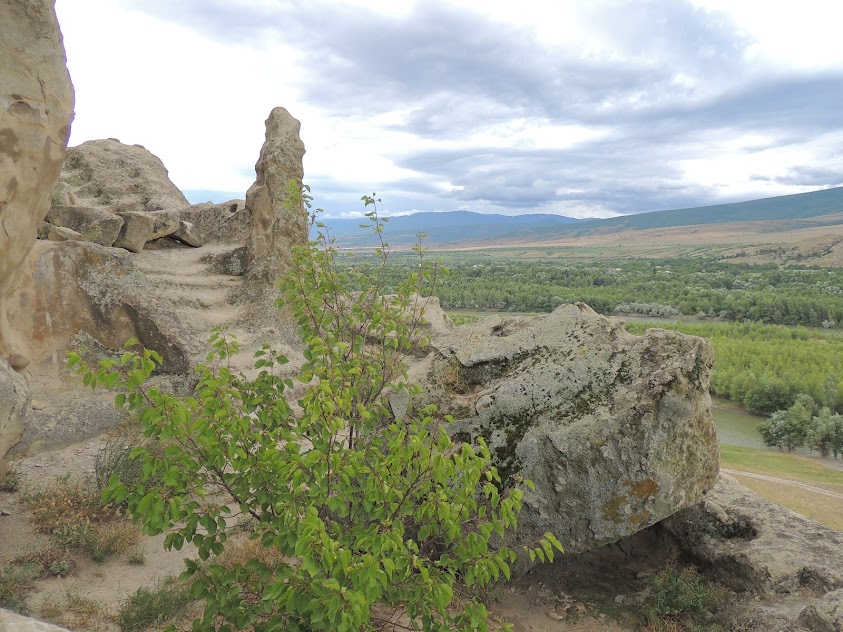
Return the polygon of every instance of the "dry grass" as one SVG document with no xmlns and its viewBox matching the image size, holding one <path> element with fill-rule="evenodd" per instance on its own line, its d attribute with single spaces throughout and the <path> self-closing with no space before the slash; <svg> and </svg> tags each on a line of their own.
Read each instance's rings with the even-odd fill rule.
<svg viewBox="0 0 843 632">
<path fill-rule="evenodd" d="M 121 510 L 112 506 L 103 506 L 100 501 L 100 493 L 91 482 L 61 478 L 47 486 L 23 493 L 21 498 L 23 502 L 32 513 L 36 528 L 41 533 L 52 534 L 63 527 L 77 528 L 81 525 L 88 525 L 110 521 L 121 516 Z"/>
<path fill-rule="evenodd" d="M 768 500 L 782 505 L 830 528 L 843 531 L 843 499 L 835 498 L 819 492 L 813 492 L 801 487 L 789 485 L 783 482 L 762 480 L 753 477 L 745 476 L 735 472 L 734 476 L 744 485 Z"/>
<path fill-rule="evenodd" d="M 74 630 L 84 629 L 89 630 L 95 630 L 104 629 L 103 624 L 97 622 L 102 612 L 102 607 L 98 602 L 83 594 L 77 588 L 69 588 L 61 595 L 54 595 L 47 598 L 39 605 L 38 612 L 40 618 L 51 623 Z"/>
</svg>

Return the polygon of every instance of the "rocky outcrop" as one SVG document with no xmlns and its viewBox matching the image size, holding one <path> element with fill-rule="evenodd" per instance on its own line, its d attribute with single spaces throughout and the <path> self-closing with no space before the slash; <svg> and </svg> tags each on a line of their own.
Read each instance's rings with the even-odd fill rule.
<svg viewBox="0 0 843 632">
<path fill-rule="evenodd" d="M 206 242 L 236 245 L 244 245 L 249 237 L 251 221 L 251 214 L 246 208 L 244 200 L 233 200 L 220 204 L 215 204 L 208 202 L 194 205 L 180 212 L 180 219 L 193 225 L 203 237 Z"/>
<path fill-rule="evenodd" d="M 83 241 L 89 241 L 104 246 L 112 246 L 120 235 L 124 222 L 122 218 L 96 207 L 70 206 L 51 206 L 46 218 L 53 228 L 63 228 L 72 230 L 79 235 L 78 240 Z"/>
<path fill-rule="evenodd" d="M 162 210 L 177 211 L 190 205 L 179 189 L 170 181 L 167 170 L 160 159 L 140 145 L 125 145 L 114 138 L 88 141 L 69 149 L 61 174 L 61 182 L 54 196 L 71 195 L 78 200 L 77 204 L 107 207 L 110 212 L 115 213 L 130 211 L 155 211 Z"/>
<path fill-rule="evenodd" d="M 31 394 L 27 380 L 5 359 L 0 359 L 0 483 L 5 479 L 8 467 L 6 456 L 9 452 L 20 440 L 29 423 L 31 412 Z"/>
<path fill-rule="evenodd" d="M 36 237 L 38 226 L 48 211 L 51 192 L 62 166 L 73 113 L 74 93 L 66 67 L 64 47 L 51 0 L 34 0 L 16 1 L 2 0 L 0 4 L 0 22 L 2 29 L 0 40 L 0 131 L 0 269 L 0 358 L 20 349 L 8 324 L 8 298 L 15 284 L 15 278 Z"/>
<path fill-rule="evenodd" d="M 843 588 L 826 594 L 804 608 L 797 622 L 813 632 L 843 632 Z"/>
<path fill-rule="evenodd" d="M 144 346 L 158 351 L 164 357 L 163 372 L 186 373 L 191 365 L 190 354 L 197 344 L 166 305 L 148 292 L 149 282 L 136 268 L 131 255 L 127 252 L 90 243 L 71 241 L 57 243 L 37 242 L 22 274 L 23 279 L 11 314 L 13 325 L 29 343 L 35 362 L 42 368 L 51 366 L 55 371 L 63 365 L 66 351 L 75 347 L 80 331 L 87 338 L 87 345 L 105 349 L 120 350 L 127 339 L 138 338 Z"/>
<path fill-rule="evenodd" d="M 703 502 L 678 513 L 662 524 L 677 538 L 686 553 L 698 561 L 715 579 L 736 590 L 760 593 L 769 591 L 786 592 L 800 586 L 808 586 L 820 592 L 843 588 L 843 533 L 826 527 L 758 496 L 726 474 L 721 474 L 716 486 Z"/>
<path fill-rule="evenodd" d="M 62 628 L 11 612 L 7 610 L 0 609 L 0 629 L 4 632 L 67 632 L 66 628 Z"/>
<path fill-rule="evenodd" d="M 584 304 L 561 306 L 549 315 L 532 318 L 488 318 L 434 339 L 435 354 L 411 373 L 426 394 L 423 403 L 433 402 L 457 419 L 448 431 L 458 439 L 484 438 L 505 481 L 519 474 L 533 481 L 536 492 L 526 494 L 519 522 L 519 540 L 532 541 L 549 530 L 573 553 L 621 539 L 698 502 L 716 481 L 720 454 L 707 392 L 713 355 L 705 340 L 662 330 L 649 330 L 641 337 L 626 334 L 621 325 L 601 317 Z"/>
<path fill-rule="evenodd" d="M 250 228 L 247 241 L 246 260 L 246 275 L 249 280 L 263 282 L 274 282 L 290 268 L 292 256 L 291 249 L 293 245 L 306 243 L 308 234 L 308 223 L 300 195 L 303 176 L 302 160 L 305 150 L 299 135 L 301 123 L 291 116 L 285 108 L 274 108 L 266 122 L 266 135 L 256 167 L 256 181 L 247 192 L 245 206 L 250 215 Z"/>
</svg>

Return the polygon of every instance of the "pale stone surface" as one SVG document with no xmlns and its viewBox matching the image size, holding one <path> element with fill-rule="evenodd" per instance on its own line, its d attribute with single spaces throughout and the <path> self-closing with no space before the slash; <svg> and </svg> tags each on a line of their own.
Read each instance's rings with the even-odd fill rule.
<svg viewBox="0 0 843 632">
<path fill-rule="evenodd" d="M 153 231 L 155 223 L 155 219 L 150 213 L 137 211 L 118 212 L 118 214 L 124 221 L 119 237 L 114 243 L 115 247 L 122 248 L 137 253 L 141 251 L 148 240 L 150 235 Z"/>
<path fill-rule="evenodd" d="M 244 200 L 231 200 L 221 204 L 215 204 L 208 202 L 194 205 L 180 212 L 181 220 L 193 224 L 200 232 L 206 242 L 242 245 L 246 243 L 250 231 L 251 213 L 246 209 Z"/>
<path fill-rule="evenodd" d="M 843 588 L 826 594 L 805 608 L 799 616 L 798 622 L 813 632 L 843 632 Z"/>
<path fill-rule="evenodd" d="M 170 180 L 166 169 L 160 159 L 140 145 L 126 145 L 115 139 L 91 140 L 69 149 L 61 174 L 62 192 L 69 189 L 81 204 L 107 207 L 111 212 L 168 210 L 175 211 L 188 207 L 189 203 L 182 193 Z"/>
<path fill-rule="evenodd" d="M 82 234 L 72 229 L 61 226 L 57 226 L 50 224 L 47 235 L 48 240 L 57 242 L 74 240 L 72 241 L 88 241 Z"/>
<path fill-rule="evenodd" d="M 205 243 L 202 235 L 198 228 L 192 223 L 184 221 L 180 221 L 178 230 L 172 233 L 172 237 L 184 243 L 193 247 L 201 247 Z"/>
<path fill-rule="evenodd" d="M 719 446 L 710 412 L 709 379 L 713 359 L 711 349 L 703 339 L 661 330 L 650 330 L 643 336 L 633 336 L 583 304 L 561 306 L 549 315 L 532 318 L 488 318 L 434 338 L 432 358 L 410 372 L 422 384 L 423 402 L 432 401 L 457 419 L 448 431 L 458 439 L 485 438 L 505 481 L 518 472 L 535 483 L 536 493 L 527 493 L 519 522 L 518 540 L 531 542 L 546 532 L 553 532 L 569 552 L 581 551 L 621 539 L 699 501 L 715 483 L 719 465 Z"/>
<path fill-rule="evenodd" d="M 0 609 L 0 632 L 67 632 L 66 628 L 62 628 L 11 612 L 6 610 Z"/>
<path fill-rule="evenodd" d="M 8 467 L 6 455 L 20 440 L 29 423 L 31 412 L 31 395 L 29 386 L 25 377 L 11 367 L 6 359 L 0 358 L 0 482 L 4 481 Z"/>
<path fill-rule="evenodd" d="M 161 210 L 147 213 L 153 218 L 153 227 L 151 232 L 147 239 L 149 241 L 171 235 L 179 229 L 179 214 L 174 211 Z"/>
<path fill-rule="evenodd" d="M 57 206 L 53 205 L 47 214 L 47 219 L 53 226 L 67 228 L 79 233 L 82 241 L 89 241 L 104 246 L 112 246 L 119 238 L 124 221 L 122 217 L 106 211 L 100 208 L 88 206 Z"/>
<path fill-rule="evenodd" d="M 247 244 L 246 277 L 250 280 L 273 283 L 290 269 L 292 257 L 291 250 L 292 245 L 306 243 L 308 232 L 307 218 L 300 199 L 303 175 L 302 158 L 306 150 L 299 136 L 300 122 L 291 116 L 285 108 L 274 108 L 266 122 L 266 135 L 256 167 L 256 181 L 247 192 L 245 205 L 250 214 L 250 228 Z M 294 193 L 291 200 L 289 185 L 291 181 Z"/>
<path fill-rule="evenodd" d="M 755 592 L 775 591 L 786 592 L 803 585 L 822 592 L 843 587 L 843 533 L 826 527 L 758 496 L 728 475 L 720 474 L 718 483 L 704 501 L 675 515 L 662 524 L 673 534 L 684 549 L 718 580 L 736 590 Z"/>
<path fill-rule="evenodd" d="M 52 190 L 62 166 L 73 113 L 74 99 L 73 90 L 65 63 L 65 54 L 52 0 L 1 0 L 0 5 L 0 59 L 0 150 L 0 297 L 0 358 L 21 348 L 8 324 L 8 299 L 16 283 L 16 276 L 36 237 L 38 227 L 49 209 Z"/>
</svg>

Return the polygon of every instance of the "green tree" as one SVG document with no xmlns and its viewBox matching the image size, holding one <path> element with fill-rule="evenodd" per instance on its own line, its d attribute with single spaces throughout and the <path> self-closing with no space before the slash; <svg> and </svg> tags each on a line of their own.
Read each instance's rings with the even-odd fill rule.
<svg viewBox="0 0 843 632">
<path fill-rule="evenodd" d="M 165 547 L 180 549 L 187 541 L 195 544 L 204 563 L 186 561 L 195 597 L 205 599 L 204 617 L 194 625 L 198 629 L 275 631 L 376 630 L 386 625 L 425 630 L 487 630 L 487 612 L 471 591 L 509 575 L 516 553 L 502 544 L 506 531 L 515 528 L 523 494 L 520 486 L 504 490 L 485 444 L 453 443 L 431 406 L 402 420 L 392 417 L 386 395 L 410 389 L 401 361 L 411 348 L 424 310 L 421 295 L 433 272 L 424 266 L 395 288 L 395 297 L 384 297 L 387 244 L 377 249 L 379 265 L 367 270 L 347 269 L 332 242 L 320 231 L 316 241 L 295 250 L 292 274 L 281 283 L 284 307 L 294 316 L 303 336 L 305 364 L 297 378 L 307 387 L 295 410 L 285 396 L 294 383 L 279 376 L 277 367 L 287 361 L 266 347 L 256 355 L 260 374 L 252 380 L 232 370 L 229 360 L 238 350 L 235 338 L 215 332 L 206 364 L 198 367 L 199 381 L 191 397 L 175 397 L 145 384 L 160 359 L 154 351 L 127 352 L 92 369 L 72 355 L 89 386 L 105 385 L 118 391 L 116 403 L 139 411 L 148 436 L 166 446 L 161 452 L 138 448 L 133 455 L 143 463 L 143 482 L 129 487 L 113 476 L 103 494 L 104 500 L 124 503 L 150 536 L 167 531 Z M 237 521 L 247 523 L 251 536 L 278 553 L 276 564 L 255 559 L 232 568 L 215 563 Z M 551 559 L 560 542 L 550 534 L 526 550 L 532 558 Z M 352 277 L 365 273 L 371 286 L 352 297 L 347 287 Z M 382 228 L 373 196 L 364 198 L 374 230 L 380 236 Z M 416 249 L 423 265 L 424 250 Z"/>
</svg>

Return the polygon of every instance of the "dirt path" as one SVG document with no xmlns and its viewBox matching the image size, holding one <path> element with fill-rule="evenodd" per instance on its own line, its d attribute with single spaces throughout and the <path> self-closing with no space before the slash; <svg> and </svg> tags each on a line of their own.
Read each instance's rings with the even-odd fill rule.
<svg viewBox="0 0 843 632">
<path fill-rule="evenodd" d="M 721 468 L 721 472 L 734 476 L 745 477 L 788 485 L 800 488 L 810 492 L 825 495 L 843 501 L 843 494 L 807 483 L 790 479 L 761 474 L 739 470 L 725 468 Z"/>
</svg>

